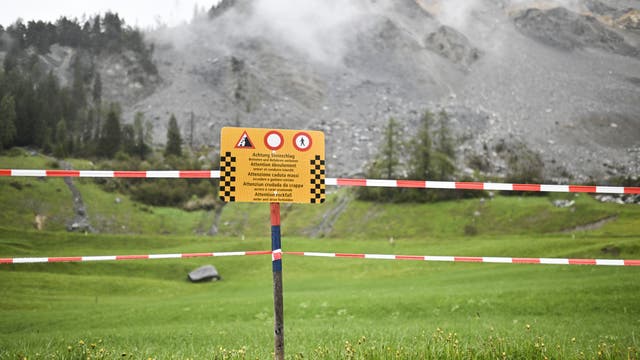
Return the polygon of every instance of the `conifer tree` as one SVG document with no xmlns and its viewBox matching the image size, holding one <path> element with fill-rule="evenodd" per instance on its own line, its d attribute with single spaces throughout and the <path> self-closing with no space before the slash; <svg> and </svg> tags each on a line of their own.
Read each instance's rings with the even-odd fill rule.
<svg viewBox="0 0 640 360">
<path fill-rule="evenodd" d="M 121 128 L 121 147 L 124 152 L 130 155 L 137 155 L 136 147 L 135 130 L 133 124 L 124 124 Z"/>
<path fill-rule="evenodd" d="M 95 128 L 96 132 L 95 137 L 96 139 L 100 138 L 101 125 L 102 107 L 102 84 L 101 77 L 98 71 L 95 76 L 92 92 L 93 104 L 95 111 Z"/>
<path fill-rule="evenodd" d="M 10 95 L 4 95 L 0 101 L 0 150 L 4 148 L 8 148 L 12 146 L 17 133 L 15 123 L 16 119 L 15 102 L 14 97 Z"/>
<path fill-rule="evenodd" d="M 432 174 L 440 181 L 450 180 L 453 176 L 455 172 L 455 147 L 451 132 L 449 125 L 449 117 L 445 110 L 443 110 L 438 114 L 439 126 L 436 135 L 436 139 L 435 148 L 432 154 Z"/>
<path fill-rule="evenodd" d="M 383 140 L 381 144 L 379 153 L 367 169 L 365 175 L 367 178 L 382 179 L 397 179 L 400 175 L 401 159 L 401 155 L 404 146 L 403 142 L 399 140 L 401 135 L 399 124 L 395 119 L 390 118 L 384 130 Z M 379 188 L 363 187 L 358 189 L 357 194 L 358 198 L 365 200 L 380 201 L 385 202 L 397 200 L 398 192 L 392 190 L 387 188 Z"/>
<path fill-rule="evenodd" d="M 450 158 L 455 158 L 455 146 L 451 132 L 450 125 L 450 121 L 448 113 L 444 109 L 440 111 L 438 116 L 439 120 L 439 126 L 437 136 L 436 150 L 444 154 Z"/>
<path fill-rule="evenodd" d="M 178 157 L 182 155 L 182 151 L 181 147 L 182 143 L 182 140 L 179 128 L 178 129 L 177 121 L 174 114 L 172 114 L 169 121 L 168 125 L 167 134 L 167 141 L 165 150 L 164 155 L 167 156 L 173 155 Z"/>
<path fill-rule="evenodd" d="M 121 142 L 121 132 L 119 115 L 117 110 L 113 107 L 107 112 L 107 116 L 101 135 L 99 143 L 98 156 L 109 158 L 112 158 L 120 148 Z"/>
<path fill-rule="evenodd" d="M 134 128 L 135 148 L 136 155 L 140 157 L 140 159 L 145 159 L 146 155 L 151 151 L 150 147 L 147 144 L 144 124 L 143 122 L 144 118 L 144 114 L 141 112 L 137 112 L 135 115 L 133 127 Z"/>
<path fill-rule="evenodd" d="M 433 121 L 433 113 L 426 111 L 421 118 L 419 128 L 410 144 L 411 150 L 410 152 L 411 156 L 409 163 L 410 167 L 409 172 L 410 177 L 416 180 L 425 180 L 430 178 L 432 174 L 432 166 L 431 162 L 432 158 L 432 143 L 430 131 L 431 124 Z"/>
<path fill-rule="evenodd" d="M 59 120 L 56 126 L 55 138 L 54 153 L 55 157 L 63 158 L 68 155 L 67 142 L 68 136 L 66 122 L 64 118 Z"/>
<path fill-rule="evenodd" d="M 397 177 L 397 169 L 400 164 L 400 152 L 401 152 L 398 138 L 400 137 L 399 130 L 399 125 L 395 119 L 390 118 L 386 128 L 385 127 L 384 142 L 382 148 L 381 155 L 378 159 L 378 164 L 380 172 L 383 178 L 388 179 L 393 179 Z"/>
</svg>

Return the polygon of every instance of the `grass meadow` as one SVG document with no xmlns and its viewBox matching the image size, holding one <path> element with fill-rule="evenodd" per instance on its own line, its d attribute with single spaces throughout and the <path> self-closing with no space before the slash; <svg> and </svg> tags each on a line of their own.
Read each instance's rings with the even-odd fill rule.
<svg viewBox="0 0 640 360">
<path fill-rule="evenodd" d="M 631 267 L 477 264 L 349 259 L 308 258 L 284 256 L 285 347 L 287 358 L 336 359 L 456 358 L 463 359 L 599 358 L 624 359 L 639 357 L 638 330 L 640 326 L 640 269 Z M 87 263 L 21 264 L 0 266 L 0 319 L 0 358 L 55 359 L 119 358 L 151 359 L 270 359 L 273 346 L 273 316 L 270 256 L 170 260 L 154 260 Z M 1 256 L 105 255 L 215 251 L 259 250 L 269 249 L 269 239 L 240 239 L 86 235 L 26 232 L 1 229 Z M 320 251 L 452 255 L 539 256 L 560 244 L 581 249 L 583 242 L 597 242 L 577 236 L 541 236 L 534 240 L 526 236 L 477 238 L 472 240 L 428 239 L 395 240 L 393 247 L 386 239 L 327 239 L 283 238 L 285 251 Z M 193 285 L 185 280 L 189 270 L 207 263 L 215 264 L 224 280 Z M 578 251 L 586 255 L 599 255 L 588 250 Z M 531 252 L 534 241 L 539 249 Z M 550 251 L 554 257 L 563 254 Z"/>
<path fill-rule="evenodd" d="M 284 256 L 285 357 L 294 359 L 638 359 L 640 350 L 640 267 L 451 263 Z M 270 359 L 273 351 L 273 300 L 271 260 L 268 256 L 255 256 L 74 263 L 0 264 L 0 359 Z M 321 206 L 282 205 L 283 250 L 420 255 L 601 258 L 640 259 L 640 205 L 602 204 L 588 195 L 506 196 L 430 204 L 373 204 L 354 201 L 348 188 L 338 190 Z M 224 208 L 217 237 L 199 235 L 212 224 L 212 213 L 144 206 L 99 189 L 92 181 L 78 181 L 91 219 L 100 234 L 69 233 L 64 230 L 72 200 L 61 179 L 0 178 L 0 258 L 19 257 L 117 255 L 270 250 L 268 204 L 229 204 Z M 187 282 L 187 272 L 207 263 L 215 265 L 223 279 L 217 282 L 194 284 Z M 16 164 L 3 163 L 2 168 L 43 168 L 42 160 L 27 158 Z M 32 225 L 35 212 L 49 217 L 44 231 L 36 231 Z M 561 197 L 576 201 L 571 208 L 555 208 L 550 202 Z"/>
</svg>

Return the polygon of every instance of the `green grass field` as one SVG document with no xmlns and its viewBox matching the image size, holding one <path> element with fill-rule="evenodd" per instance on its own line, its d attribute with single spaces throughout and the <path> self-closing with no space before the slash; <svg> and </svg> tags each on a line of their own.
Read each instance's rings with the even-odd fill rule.
<svg viewBox="0 0 640 360">
<path fill-rule="evenodd" d="M 288 359 L 638 359 L 640 350 L 640 267 L 623 267 L 447 263 L 284 256 L 285 349 Z M 271 359 L 273 347 L 273 300 L 270 256 L 166 260 L 0 265 L 0 359 Z M 341 188 L 322 206 L 283 205 L 283 250 L 301 251 L 431 255 L 528 257 L 572 257 L 640 259 L 640 206 L 603 204 L 586 195 L 555 195 L 547 197 L 500 197 L 421 205 L 373 205 L 352 200 L 322 237 L 306 237 L 350 191 Z M 90 181 L 80 182 L 91 219 L 109 219 L 100 226 L 117 234 L 75 234 L 64 231 L 65 209 L 71 202 L 61 179 L 0 179 L 0 257 L 72 256 L 270 250 L 269 211 L 267 204 L 232 204 L 225 206 L 218 237 L 197 236 L 199 228 L 209 226 L 209 214 L 143 206 L 125 198 L 117 206 L 112 200 L 117 194 L 103 192 Z M 202 264 L 215 264 L 224 280 L 193 285 L 186 280 L 187 273 Z M 32 229 L 34 201 L 54 218 L 44 232 Z M 577 202 L 571 210 L 552 207 L 551 199 L 568 196 Z M 603 219 L 611 219 L 600 228 L 585 231 L 579 228 Z M 0 168 L 19 167 L 1 159 Z"/>
<path fill-rule="evenodd" d="M 285 339 L 288 358 L 503 358 L 579 358 L 620 358 L 637 358 L 640 317 L 638 268 L 584 267 L 533 265 L 447 264 L 401 261 L 301 258 L 289 256 L 284 258 Z M 0 357 L 5 358 L 94 358 L 234 358 L 270 358 L 273 338 L 272 294 L 270 257 L 252 257 L 19 265 L 3 265 L 0 272 L 2 286 L 0 336 Z M 236 240 L 232 239 L 128 237 L 31 233 L 1 230 L 0 252 L 5 256 L 129 254 L 269 249 L 269 239 Z M 447 240 L 399 240 L 393 248 L 385 240 L 316 240 L 284 238 L 285 250 L 393 252 L 405 254 L 444 254 L 444 248 L 454 253 L 504 255 L 495 242 L 508 244 L 503 251 L 515 255 L 528 255 L 530 237 L 471 240 L 448 247 Z M 219 282 L 192 285 L 186 281 L 187 271 L 206 263 L 214 263 L 224 278 Z M 552 236 L 537 240 L 540 247 L 554 247 L 569 240 Z"/>
<path fill-rule="evenodd" d="M 435 263 L 404 261 L 284 257 L 285 335 L 286 351 L 289 358 L 545 358 L 637 358 L 640 321 L 638 269 L 613 267 Z M 1 265 L 0 279 L 3 295 L 0 299 L 0 358 L 56 359 L 115 358 L 269 358 L 273 347 L 272 284 L 269 256 L 248 257 L 129 261 L 88 263 Z M 283 238 L 285 250 L 451 255 L 535 256 L 564 255 L 554 248 L 583 249 L 571 252 L 598 257 L 599 237 L 542 236 L 537 238 L 499 236 L 467 240 L 423 239 L 397 240 L 393 248 L 386 239 L 325 239 Z M 269 249 L 269 239 L 228 239 L 87 235 L 29 232 L 1 229 L 0 253 L 4 256 L 103 255 L 217 251 L 258 250 Z M 186 272 L 204 263 L 214 263 L 224 278 L 220 282 L 193 284 L 186 282 Z"/>
</svg>

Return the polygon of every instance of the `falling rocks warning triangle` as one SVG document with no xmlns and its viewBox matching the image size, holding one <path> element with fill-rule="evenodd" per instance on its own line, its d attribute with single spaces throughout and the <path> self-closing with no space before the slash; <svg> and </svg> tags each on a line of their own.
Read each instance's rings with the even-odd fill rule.
<svg viewBox="0 0 640 360">
<path fill-rule="evenodd" d="M 244 131 L 242 135 L 238 141 L 237 140 L 235 148 L 248 149 L 255 149 L 255 147 L 252 141 L 249 137 L 246 131 Z"/>
</svg>

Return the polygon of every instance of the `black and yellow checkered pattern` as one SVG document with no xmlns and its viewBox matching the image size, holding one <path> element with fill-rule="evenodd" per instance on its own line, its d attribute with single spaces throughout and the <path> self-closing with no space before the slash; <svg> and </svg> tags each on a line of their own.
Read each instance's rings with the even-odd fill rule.
<svg viewBox="0 0 640 360">
<path fill-rule="evenodd" d="M 225 202 L 235 202 L 236 188 L 235 184 L 236 180 L 236 157 L 232 156 L 232 152 L 227 152 L 220 158 L 220 187 L 219 191 L 220 199 Z"/>
<path fill-rule="evenodd" d="M 325 200 L 326 187 L 325 182 L 325 160 L 321 159 L 321 155 L 317 155 L 312 159 L 310 161 L 311 188 L 310 191 L 310 203 L 323 203 Z"/>
</svg>

